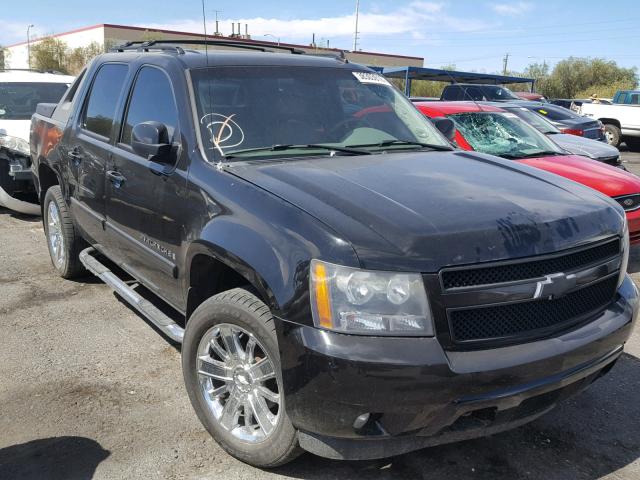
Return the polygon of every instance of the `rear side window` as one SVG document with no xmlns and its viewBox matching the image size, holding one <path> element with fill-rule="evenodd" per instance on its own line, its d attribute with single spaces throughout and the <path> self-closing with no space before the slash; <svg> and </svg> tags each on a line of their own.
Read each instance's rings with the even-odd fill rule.
<svg viewBox="0 0 640 480">
<path fill-rule="evenodd" d="M 445 88 L 444 94 L 442 98 L 444 100 L 458 100 L 459 95 L 460 97 L 461 88 L 457 86 L 451 86 Z"/>
<path fill-rule="evenodd" d="M 105 64 L 100 68 L 95 77 L 88 100 L 82 122 L 82 127 L 87 130 L 107 138 L 109 138 L 117 105 L 119 101 L 125 78 L 127 74 L 128 66 L 121 64 Z"/>
<path fill-rule="evenodd" d="M 133 126 L 146 121 L 155 121 L 163 123 L 167 127 L 170 142 L 172 142 L 178 125 L 178 113 L 170 81 L 165 72 L 153 67 L 143 67 L 138 74 L 131 96 L 121 139 L 121 143 L 130 145 Z"/>
<path fill-rule="evenodd" d="M 640 94 L 632 94 L 630 103 L 636 105 L 640 103 Z"/>
</svg>

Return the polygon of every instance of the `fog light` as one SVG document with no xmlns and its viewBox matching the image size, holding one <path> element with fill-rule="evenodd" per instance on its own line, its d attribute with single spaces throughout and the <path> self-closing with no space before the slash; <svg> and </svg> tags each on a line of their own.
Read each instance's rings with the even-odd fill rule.
<svg viewBox="0 0 640 480">
<path fill-rule="evenodd" d="M 364 427 L 369 420 L 370 418 L 370 413 L 366 413 L 361 415 L 356 418 L 353 424 L 354 429 L 358 430 Z"/>
</svg>

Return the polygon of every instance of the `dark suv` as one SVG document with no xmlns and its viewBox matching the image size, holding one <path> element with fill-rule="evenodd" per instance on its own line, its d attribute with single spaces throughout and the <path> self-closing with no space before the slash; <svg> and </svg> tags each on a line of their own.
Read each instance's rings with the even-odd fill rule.
<svg viewBox="0 0 640 480">
<path fill-rule="evenodd" d="M 184 379 L 193 407 L 204 426 L 229 453 L 256 466 L 275 466 L 291 460 L 303 449 L 331 458 L 360 459 L 385 457 L 426 446 L 500 432 L 537 418 L 564 398 L 583 389 L 613 366 L 630 334 L 637 310 L 637 290 L 625 274 L 629 248 L 624 211 L 612 200 L 563 178 L 492 156 L 454 150 L 448 140 L 397 90 L 372 70 L 340 60 L 305 55 L 293 50 L 275 53 L 255 42 L 209 41 L 209 52 L 189 51 L 166 41 L 127 45 L 95 59 L 58 105 L 40 105 L 32 123 L 31 152 L 53 267 L 66 279 L 83 273 L 83 267 L 98 275 L 182 348 Z"/>
<path fill-rule="evenodd" d="M 521 99 L 507 88 L 499 85 L 481 84 L 461 84 L 458 83 L 445 86 L 441 95 L 441 100 L 446 101 L 521 101 Z"/>
</svg>

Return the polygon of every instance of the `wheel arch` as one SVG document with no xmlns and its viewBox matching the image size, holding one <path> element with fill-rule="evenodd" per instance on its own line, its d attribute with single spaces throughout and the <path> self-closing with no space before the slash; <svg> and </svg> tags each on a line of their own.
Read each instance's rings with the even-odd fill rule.
<svg viewBox="0 0 640 480">
<path fill-rule="evenodd" d="M 599 118 L 600 121 L 604 124 L 609 124 L 617 126 L 619 128 L 621 128 L 621 124 L 619 120 L 612 118 Z"/>
</svg>

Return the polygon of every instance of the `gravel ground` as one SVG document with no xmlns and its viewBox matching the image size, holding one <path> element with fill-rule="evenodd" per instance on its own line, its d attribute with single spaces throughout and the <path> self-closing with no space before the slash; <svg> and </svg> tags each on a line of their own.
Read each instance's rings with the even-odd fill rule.
<svg viewBox="0 0 640 480">
<path fill-rule="evenodd" d="M 382 461 L 333 462 L 306 454 L 288 466 L 266 472 L 244 465 L 225 454 L 210 438 L 195 418 L 183 387 L 178 350 L 113 295 L 107 286 L 90 278 L 77 282 L 58 279 L 50 264 L 40 222 L 0 210 L 0 322 L 3 332 L 0 347 L 0 479 L 183 479 L 428 479 L 640 479 L 640 333 L 635 332 L 623 356 L 611 373 L 585 392 L 528 426 L 488 438 L 423 450 Z M 640 154 L 624 153 L 628 168 L 640 175 Z M 630 272 L 640 272 L 639 250 L 633 252 Z M 640 284 L 640 273 L 634 279 Z"/>
</svg>

